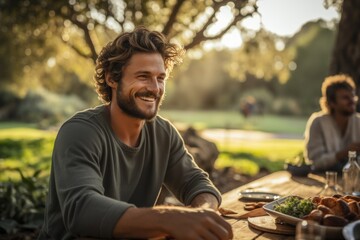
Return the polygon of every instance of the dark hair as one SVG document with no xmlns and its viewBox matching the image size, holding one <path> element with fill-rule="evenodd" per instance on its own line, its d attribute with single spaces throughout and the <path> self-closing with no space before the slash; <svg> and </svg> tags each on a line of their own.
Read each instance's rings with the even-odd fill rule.
<svg viewBox="0 0 360 240">
<path fill-rule="evenodd" d="M 336 101 L 336 91 L 340 89 L 345 89 L 350 91 L 354 91 L 356 87 L 354 82 L 352 78 L 350 76 L 343 74 L 338 74 L 340 75 L 335 75 L 327 77 L 324 81 L 321 88 L 322 93 L 322 97 L 320 99 L 320 105 L 322 110 L 326 112 L 331 112 L 329 105 L 330 102 L 335 103 Z"/>
<path fill-rule="evenodd" d="M 109 76 L 113 81 L 118 82 L 122 79 L 122 73 L 124 68 L 127 64 L 134 53 L 158 53 L 162 56 L 166 70 L 168 74 L 171 72 L 174 65 L 181 62 L 184 51 L 180 46 L 168 42 L 162 33 L 155 31 L 150 31 L 143 27 L 139 27 L 131 32 L 126 32 L 121 34 L 115 39 L 104 47 L 97 58 L 94 77 L 95 86 L 99 99 L 106 103 L 110 102 L 112 97 L 111 89 L 107 84 L 105 80 L 105 75 L 110 74 Z"/>
</svg>

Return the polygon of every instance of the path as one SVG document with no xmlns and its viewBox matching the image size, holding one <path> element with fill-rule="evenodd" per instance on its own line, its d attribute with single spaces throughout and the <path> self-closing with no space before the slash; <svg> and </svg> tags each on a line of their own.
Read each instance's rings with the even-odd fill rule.
<svg viewBox="0 0 360 240">
<path fill-rule="evenodd" d="M 206 139 L 210 140 L 210 141 L 222 139 L 244 140 L 255 141 L 259 140 L 278 139 L 303 139 L 303 135 L 299 134 L 279 133 L 269 133 L 258 131 L 237 130 L 231 129 L 207 129 L 202 131 L 201 130 L 201 135 Z"/>
</svg>

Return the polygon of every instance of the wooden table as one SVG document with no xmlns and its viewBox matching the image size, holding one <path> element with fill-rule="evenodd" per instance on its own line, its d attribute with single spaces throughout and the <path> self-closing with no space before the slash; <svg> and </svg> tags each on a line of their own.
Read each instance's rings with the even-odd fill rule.
<svg viewBox="0 0 360 240">
<path fill-rule="evenodd" d="M 238 193 L 241 191 L 248 189 L 252 189 L 255 191 L 260 191 L 276 193 L 282 196 L 293 195 L 297 195 L 303 197 L 312 197 L 318 194 L 322 190 L 325 181 L 324 177 L 312 174 L 309 174 L 308 177 L 292 177 L 291 174 L 286 171 L 280 171 L 268 175 L 264 177 L 232 190 L 224 194 L 223 197 L 222 207 L 233 210 L 239 213 L 243 213 L 247 212 L 244 208 L 245 202 L 240 200 Z M 277 240 L 284 239 L 289 240 L 295 239 L 295 236 L 283 235 L 261 231 L 248 226 L 247 220 L 227 219 L 228 222 L 232 224 L 234 233 L 234 239 L 237 240 L 244 239 L 248 240 L 253 239 L 259 240 L 264 239 L 272 239 Z"/>
</svg>

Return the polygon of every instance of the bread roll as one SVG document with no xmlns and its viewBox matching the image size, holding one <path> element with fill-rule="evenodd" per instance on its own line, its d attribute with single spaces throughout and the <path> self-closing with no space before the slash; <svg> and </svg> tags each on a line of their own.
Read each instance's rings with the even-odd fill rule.
<svg viewBox="0 0 360 240">
<path fill-rule="evenodd" d="M 328 226 L 342 227 L 349 223 L 360 219 L 360 197 L 348 195 L 344 196 L 338 194 L 331 197 L 321 197 L 317 196 L 312 198 L 312 202 L 318 207 L 305 217 L 303 218 L 307 220 L 312 220 L 317 222 L 323 225 Z"/>
<path fill-rule="evenodd" d="M 335 215 L 335 214 L 331 209 L 324 205 L 318 205 L 317 208 L 318 210 L 322 211 L 324 215 L 328 214 L 332 214 Z"/>
<path fill-rule="evenodd" d="M 350 213 L 350 210 L 348 205 L 347 202 L 341 199 L 337 199 L 337 203 L 340 207 L 342 212 L 342 214 L 340 215 L 345 216 Z"/>
<path fill-rule="evenodd" d="M 347 195 L 342 198 L 347 199 L 349 199 L 354 200 L 358 202 L 360 202 L 360 197 L 357 196 Z"/>
<path fill-rule="evenodd" d="M 353 212 L 349 212 L 345 217 L 349 222 L 351 222 L 359 219 L 359 215 L 358 215 Z"/>
<path fill-rule="evenodd" d="M 320 202 L 321 205 L 324 205 L 331 209 L 337 205 L 337 200 L 335 198 L 329 197 L 323 197 Z"/>
<path fill-rule="evenodd" d="M 324 216 L 323 221 L 323 225 L 328 226 L 338 227 L 342 227 L 349 223 L 349 221 L 343 217 L 338 216 L 330 214 L 328 214 Z"/>
<path fill-rule="evenodd" d="M 354 201 L 350 202 L 348 204 L 350 211 L 358 215 L 360 215 L 360 207 L 358 202 Z"/>
<path fill-rule="evenodd" d="M 306 220 L 311 220 L 316 222 L 320 224 L 321 224 L 325 214 L 321 211 L 317 209 L 312 210 L 308 215 L 307 215 L 302 218 Z"/>
<path fill-rule="evenodd" d="M 317 205 L 321 203 L 319 202 L 323 199 L 320 197 L 316 196 L 312 198 L 312 203 L 316 204 Z"/>
<path fill-rule="evenodd" d="M 340 194 L 335 194 L 331 197 L 335 198 L 339 198 L 344 197 Z"/>
</svg>

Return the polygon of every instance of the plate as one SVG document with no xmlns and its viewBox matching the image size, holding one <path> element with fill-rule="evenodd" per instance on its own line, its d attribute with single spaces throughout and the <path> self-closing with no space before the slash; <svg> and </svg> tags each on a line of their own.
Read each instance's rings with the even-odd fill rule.
<svg viewBox="0 0 360 240">
<path fill-rule="evenodd" d="M 291 216 L 274 210 L 274 207 L 282 203 L 287 199 L 291 197 L 299 197 L 297 196 L 286 196 L 274 201 L 264 205 L 263 208 L 269 215 L 285 223 L 291 224 L 292 225 L 296 225 L 297 223 L 302 221 L 303 219 Z"/>
<path fill-rule="evenodd" d="M 353 240 L 360 239 L 360 220 L 359 220 L 352 222 L 345 226 L 342 231 L 343 235 L 346 240 Z"/>
<path fill-rule="evenodd" d="M 239 198 L 243 200 L 260 201 L 273 201 L 280 198 L 280 195 L 273 193 L 268 192 L 250 191 L 241 191 L 243 192 L 239 192 Z"/>
<path fill-rule="evenodd" d="M 290 195 L 292 196 L 287 196 L 266 204 L 263 207 L 264 210 L 278 222 L 289 224 L 295 226 L 298 224 L 296 223 L 303 221 L 303 219 L 291 216 L 274 210 L 274 207 L 279 204 L 283 203 L 286 199 L 292 197 L 296 197 L 300 198 L 302 197 Z M 326 239 L 333 240 L 331 239 L 337 240 L 344 239 L 342 232 L 343 228 L 341 227 L 336 227 L 320 226 Z"/>
</svg>

